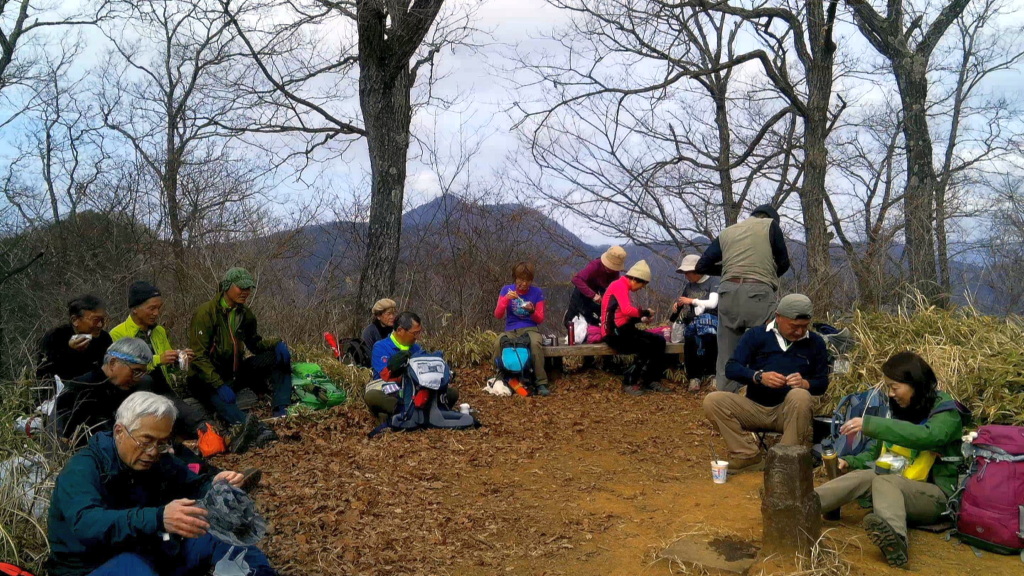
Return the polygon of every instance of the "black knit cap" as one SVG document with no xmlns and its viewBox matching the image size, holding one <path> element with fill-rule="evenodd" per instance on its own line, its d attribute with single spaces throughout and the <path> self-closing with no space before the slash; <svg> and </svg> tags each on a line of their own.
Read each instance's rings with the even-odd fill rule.
<svg viewBox="0 0 1024 576">
<path fill-rule="evenodd" d="M 128 293 L 128 308 L 132 309 L 142 304 L 151 298 L 156 297 L 161 295 L 159 289 L 151 283 L 144 281 L 136 281 L 130 287 Z"/>
</svg>

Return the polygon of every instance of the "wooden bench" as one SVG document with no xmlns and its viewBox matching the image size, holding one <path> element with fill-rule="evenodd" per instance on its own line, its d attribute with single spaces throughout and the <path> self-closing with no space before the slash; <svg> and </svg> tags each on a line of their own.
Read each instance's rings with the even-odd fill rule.
<svg viewBox="0 0 1024 576">
<path fill-rule="evenodd" d="M 620 354 L 604 343 L 591 344 L 544 346 L 545 361 L 549 382 L 553 382 L 561 375 L 563 368 L 563 357 L 583 357 L 614 356 Z M 681 362 L 684 352 L 684 343 L 666 343 L 666 354 L 679 356 Z"/>
</svg>

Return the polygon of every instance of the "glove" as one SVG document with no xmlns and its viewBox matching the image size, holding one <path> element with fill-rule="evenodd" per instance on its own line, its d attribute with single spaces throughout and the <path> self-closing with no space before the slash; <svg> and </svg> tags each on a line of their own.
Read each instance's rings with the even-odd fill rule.
<svg viewBox="0 0 1024 576">
<path fill-rule="evenodd" d="M 217 394 L 220 399 L 226 403 L 231 404 L 235 403 L 236 399 L 236 395 L 232 389 L 226 384 L 222 384 L 221 386 L 217 388 Z"/>
<path fill-rule="evenodd" d="M 276 359 L 279 364 L 287 364 L 291 362 L 291 356 L 290 352 L 286 343 L 282 340 L 276 345 L 275 349 Z"/>
<path fill-rule="evenodd" d="M 408 367 L 409 362 L 412 354 L 408 351 L 400 351 L 390 357 L 386 366 L 385 371 L 381 372 L 382 379 L 390 381 L 398 381 L 405 373 Z M 387 375 L 383 374 L 386 370 Z"/>
</svg>

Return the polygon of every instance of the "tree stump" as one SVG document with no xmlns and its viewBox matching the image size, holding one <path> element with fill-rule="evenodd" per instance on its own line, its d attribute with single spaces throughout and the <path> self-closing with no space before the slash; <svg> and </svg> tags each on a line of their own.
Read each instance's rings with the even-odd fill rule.
<svg viewBox="0 0 1024 576">
<path fill-rule="evenodd" d="M 765 552 L 786 555 L 799 554 L 809 558 L 811 550 L 820 537 L 822 521 L 820 503 L 813 490 L 813 461 L 810 449 L 805 447 L 776 445 L 769 450 L 764 475 L 764 496 L 762 504 L 763 528 L 763 548 Z"/>
</svg>

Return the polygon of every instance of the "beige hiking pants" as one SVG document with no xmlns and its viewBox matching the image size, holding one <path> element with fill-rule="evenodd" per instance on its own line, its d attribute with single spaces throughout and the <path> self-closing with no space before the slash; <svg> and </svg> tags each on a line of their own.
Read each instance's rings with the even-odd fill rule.
<svg viewBox="0 0 1024 576">
<path fill-rule="evenodd" d="M 837 478 L 815 489 L 820 499 L 823 513 L 832 511 L 848 503 L 870 495 L 873 503 L 873 512 L 885 520 L 900 536 L 907 537 L 907 524 L 926 525 L 937 523 L 941 514 L 946 510 L 947 496 L 937 485 L 927 482 L 910 480 L 898 475 L 878 475 L 872 470 L 855 470 Z"/>
<path fill-rule="evenodd" d="M 781 444 L 810 446 L 812 435 L 811 429 L 813 398 L 806 389 L 791 389 L 782 404 L 774 407 L 763 406 L 743 396 L 730 392 L 712 392 L 705 397 L 703 405 L 706 416 L 718 430 L 728 446 L 730 458 L 743 459 L 757 457 L 759 450 L 749 432 L 768 430 L 782 433 Z"/>
</svg>

